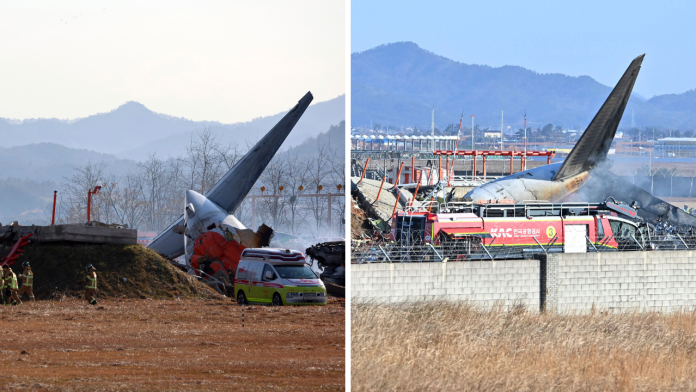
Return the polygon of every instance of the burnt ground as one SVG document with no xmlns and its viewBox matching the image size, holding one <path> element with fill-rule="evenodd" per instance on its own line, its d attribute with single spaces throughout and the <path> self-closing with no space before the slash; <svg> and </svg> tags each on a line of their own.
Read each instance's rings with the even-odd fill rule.
<svg viewBox="0 0 696 392">
<path fill-rule="evenodd" d="M 101 390 L 268 390 L 296 391 L 303 390 L 344 390 L 344 363 L 345 353 L 344 322 L 345 308 L 334 298 L 328 306 L 304 307 L 245 306 L 245 333 L 241 322 L 242 308 L 230 300 L 196 299 L 146 300 L 138 299 L 109 299 L 100 301 L 97 306 L 88 306 L 84 300 L 67 298 L 63 300 L 46 300 L 14 307 L 0 305 L 0 319 L 4 330 L 0 353 L 0 390 L 90 391 Z"/>
</svg>

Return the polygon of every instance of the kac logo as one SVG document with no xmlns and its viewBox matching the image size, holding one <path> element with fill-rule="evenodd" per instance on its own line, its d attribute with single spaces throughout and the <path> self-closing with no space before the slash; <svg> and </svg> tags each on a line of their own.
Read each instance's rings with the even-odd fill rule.
<svg viewBox="0 0 696 392">
<path fill-rule="evenodd" d="M 495 237 L 512 238 L 512 228 L 506 228 L 508 229 L 502 228 L 492 228 L 490 231 L 491 235 Z"/>
</svg>

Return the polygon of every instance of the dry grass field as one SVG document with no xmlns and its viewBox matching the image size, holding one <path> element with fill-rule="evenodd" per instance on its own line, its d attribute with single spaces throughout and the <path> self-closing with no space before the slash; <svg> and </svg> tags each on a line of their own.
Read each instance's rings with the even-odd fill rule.
<svg viewBox="0 0 696 392">
<path fill-rule="evenodd" d="M 187 390 L 222 391 L 240 390 L 249 391 L 265 390 L 302 391 L 311 390 L 344 391 L 344 360 L 345 356 L 344 309 L 336 298 L 327 306 L 305 307 L 283 307 L 249 306 L 245 308 L 246 327 L 242 333 L 241 307 L 229 300 L 163 300 L 111 299 L 101 300 L 97 306 L 88 306 L 85 300 L 67 299 L 61 301 L 42 301 L 16 306 L 0 306 L 0 323 L 3 329 L 0 347 L 0 390 L 91 391 L 172 391 Z"/>
<path fill-rule="evenodd" d="M 353 302 L 352 307 L 352 387 L 354 391 L 455 391 L 465 390 L 488 391 L 666 391 L 696 390 L 696 313 L 679 313 L 667 315 L 656 313 L 595 313 L 584 315 L 557 315 L 526 310 L 522 308 L 507 311 L 502 309 L 480 310 L 466 304 L 442 303 L 417 303 L 394 305 L 383 305 Z"/>
</svg>

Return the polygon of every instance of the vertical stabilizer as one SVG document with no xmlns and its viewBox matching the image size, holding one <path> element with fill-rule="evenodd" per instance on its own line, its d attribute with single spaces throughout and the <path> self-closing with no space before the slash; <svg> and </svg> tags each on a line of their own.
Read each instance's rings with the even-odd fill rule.
<svg viewBox="0 0 696 392">
<path fill-rule="evenodd" d="M 630 96 L 645 55 L 644 54 L 633 60 L 611 93 L 556 174 L 553 180 L 561 180 L 578 174 L 584 171 L 589 171 L 606 158 L 610 147 Z"/>
<path fill-rule="evenodd" d="M 265 169 L 299 119 L 303 114 L 313 99 L 312 92 L 308 92 L 298 103 L 295 107 L 288 112 L 228 173 L 224 175 L 206 195 L 206 197 L 232 214 Z"/>
</svg>

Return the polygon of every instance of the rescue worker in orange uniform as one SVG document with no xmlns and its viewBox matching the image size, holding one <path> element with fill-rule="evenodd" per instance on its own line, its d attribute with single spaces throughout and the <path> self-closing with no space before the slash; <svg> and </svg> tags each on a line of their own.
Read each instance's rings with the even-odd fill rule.
<svg viewBox="0 0 696 392">
<path fill-rule="evenodd" d="M 19 276 L 22 284 L 18 292 L 18 296 L 21 300 L 25 293 L 30 300 L 35 302 L 35 298 L 33 294 L 33 280 L 34 276 L 28 261 L 26 261 L 21 264 L 24 268 L 23 272 Z"/>
<path fill-rule="evenodd" d="M 4 274 L 4 278 L 3 278 L 5 290 L 6 305 L 12 304 L 13 305 L 22 304 L 22 303 L 17 294 L 18 287 L 17 278 L 15 274 L 9 267 L 6 263 L 2 267 Z"/>
<path fill-rule="evenodd" d="M 95 295 L 97 287 L 97 280 L 96 269 L 91 263 L 86 266 L 87 271 L 87 275 L 82 282 L 86 283 L 85 290 L 86 288 L 85 295 L 85 299 L 88 300 L 90 305 L 96 305 L 97 303 L 96 297 Z"/>
</svg>

